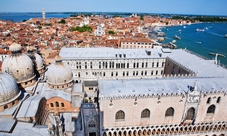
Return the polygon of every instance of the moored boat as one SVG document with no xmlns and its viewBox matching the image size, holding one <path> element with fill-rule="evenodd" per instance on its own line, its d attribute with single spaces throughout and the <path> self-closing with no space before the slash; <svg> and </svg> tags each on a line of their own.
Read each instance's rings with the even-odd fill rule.
<svg viewBox="0 0 227 136">
<path fill-rule="evenodd" d="M 199 32 L 204 32 L 206 30 L 197 28 L 196 31 Z"/>
<path fill-rule="evenodd" d="M 181 38 L 179 36 L 175 35 L 174 38 L 180 40 Z"/>
</svg>

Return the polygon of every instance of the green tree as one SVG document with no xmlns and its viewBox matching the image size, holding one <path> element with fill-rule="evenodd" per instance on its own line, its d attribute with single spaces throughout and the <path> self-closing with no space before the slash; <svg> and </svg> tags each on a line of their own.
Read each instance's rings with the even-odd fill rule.
<svg viewBox="0 0 227 136">
<path fill-rule="evenodd" d="M 57 23 L 60 23 L 65 24 L 67 22 L 63 19 L 62 19 Z"/>
<path fill-rule="evenodd" d="M 140 15 L 140 20 L 144 20 L 144 16 L 142 15 Z"/>
<path fill-rule="evenodd" d="M 38 26 L 38 29 L 42 29 L 42 26 Z"/>
<path fill-rule="evenodd" d="M 70 31 L 74 31 L 85 32 L 85 31 L 92 32 L 92 28 L 90 26 L 86 25 L 85 25 L 81 27 L 77 26 L 78 27 L 72 27 L 71 26 Z"/>
<path fill-rule="evenodd" d="M 109 33 L 107 34 L 115 34 L 117 33 L 111 30 L 107 32 Z"/>
<path fill-rule="evenodd" d="M 24 19 L 23 22 L 26 22 L 28 20 Z"/>
</svg>

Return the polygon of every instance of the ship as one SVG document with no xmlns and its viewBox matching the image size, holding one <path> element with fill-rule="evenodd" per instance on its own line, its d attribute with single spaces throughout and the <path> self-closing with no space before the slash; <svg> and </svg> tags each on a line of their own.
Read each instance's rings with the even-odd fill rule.
<svg viewBox="0 0 227 136">
<path fill-rule="evenodd" d="M 180 40 L 181 38 L 179 36 L 175 35 L 174 38 Z"/>
<path fill-rule="evenodd" d="M 197 28 L 196 31 L 199 32 L 204 32 L 206 30 Z"/>
<path fill-rule="evenodd" d="M 225 38 L 227 38 L 227 34 L 225 34 Z"/>
</svg>

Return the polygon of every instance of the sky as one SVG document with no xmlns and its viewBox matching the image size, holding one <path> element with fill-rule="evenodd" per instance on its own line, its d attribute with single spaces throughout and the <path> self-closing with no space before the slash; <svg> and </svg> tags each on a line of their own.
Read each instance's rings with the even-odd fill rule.
<svg viewBox="0 0 227 136">
<path fill-rule="evenodd" d="M 41 12 L 44 7 L 46 12 L 124 12 L 145 13 L 156 13 L 179 14 L 184 14 L 207 15 L 223 15 L 227 16 L 227 0 L 0 0 L 0 12 Z"/>
</svg>

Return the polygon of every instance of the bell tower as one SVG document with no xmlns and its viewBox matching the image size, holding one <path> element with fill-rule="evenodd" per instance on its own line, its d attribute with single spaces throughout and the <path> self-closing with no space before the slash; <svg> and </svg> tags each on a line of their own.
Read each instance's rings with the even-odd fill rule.
<svg viewBox="0 0 227 136">
<path fill-rule="evenodd" d="M 44 21 L 46 19 L 45 10 L 43 7 L 42 12 L 42 17 Z"/>
</svg>

